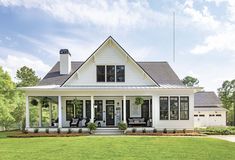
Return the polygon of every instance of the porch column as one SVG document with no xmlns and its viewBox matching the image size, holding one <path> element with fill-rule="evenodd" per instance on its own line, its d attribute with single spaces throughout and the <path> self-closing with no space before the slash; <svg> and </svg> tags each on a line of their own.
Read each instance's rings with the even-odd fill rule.
<svg viewBox="0 0 235 160">
<path fill-rule="evenodd" d="M 83 100 L 83 118 L 84 118 L 88 117 L 86 115 L 86 102 L 87 101 Z"/>
<path fill-rule="evenodd" d="M 39 107 L 39 127 L 42 127 L 42 109 L 40 104 Z"/>
<path fill-rule="evenodd" d="M 62 109 L 61 96 L 58 96 L 58 128 L 62 128 Z"/>
<path fill-rule="evenodd" d="M 26 129 L 29 128 L 30 128 L 30 122 L 29 115 L 30 117 L 29 112 L 29 99 L 27 95 L 26 98 L 26 116 L 25 114 L 26 118 Z"/>
<path fill-rule="evenodd" d="M 155 95 L 152 95 L 152 127 L 155 127 L 156 129 L 156 122 L 158 121 L 160 112 L 159 107 L 159 96 Z"/>
<path fill-rule="evenodd" d="M 126 96 L 124 94 L 123 99 L 123 123 L 126 123 Z"/>
<path fill-rule="evenodd" d="M 94 123 L 94 96 L 91 96 L 91 117 L 90 122 L 93 123 Z"/>
</svg>

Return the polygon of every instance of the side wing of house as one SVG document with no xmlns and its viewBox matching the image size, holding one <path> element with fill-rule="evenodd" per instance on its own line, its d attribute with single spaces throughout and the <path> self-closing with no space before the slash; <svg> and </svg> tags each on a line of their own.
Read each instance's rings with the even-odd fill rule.
<svg viewBox="0 0 235 160">
<path fill-rule="evenodd" d="M 199 92 L 195 93 L 194 113 L 194 126 L 197 127 L 201 127 L 220 126 L 226 126 L 226 109 L 222 107 L 221 103 L 219 99 L 214 92 L 208 92 L 202 91 L 204 92 Z"/>
</svg>

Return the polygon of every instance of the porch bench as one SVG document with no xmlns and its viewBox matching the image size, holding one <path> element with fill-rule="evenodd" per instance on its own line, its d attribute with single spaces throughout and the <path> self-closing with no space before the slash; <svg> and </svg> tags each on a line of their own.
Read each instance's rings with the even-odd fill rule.
<svg viewBox="0 0 235 160">
<path fill-rule="evenodd" d="M 128 125 L 132 126 L 135 125 L 146 125 L 145 119 L 143 118 L 128 118 Z"/>
</svg>

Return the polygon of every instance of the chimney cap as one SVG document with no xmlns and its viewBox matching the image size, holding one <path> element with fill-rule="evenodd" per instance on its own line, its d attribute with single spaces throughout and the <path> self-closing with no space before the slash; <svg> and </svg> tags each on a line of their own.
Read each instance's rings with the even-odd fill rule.
<svg viewBox="0 0 235 160">
<path fill-rule="evenodd" d="M 60 54 L 69 54 L 71 57 L 71 55 L 68 49 L 60 49 Z"/>
</svg>

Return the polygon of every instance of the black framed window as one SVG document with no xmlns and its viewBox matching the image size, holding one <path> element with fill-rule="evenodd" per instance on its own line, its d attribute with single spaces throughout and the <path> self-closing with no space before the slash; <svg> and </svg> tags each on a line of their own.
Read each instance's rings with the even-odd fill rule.
<svg viewBox="0 0 235 160">
<path fill-rule="evenodd" d="M 177 97 L 170 97 L 170 120 L 179 120 L 179 98 Z"/>
<path fill-rule="evenodd" d="M 160 120 L 168 120 L 168 97 L 160 97 Z"/>
<path fill-rule="evenodd" d="M 97 82 L 105 82 L 105 66 L 104 65 L 100 65 L 96 67 L 97 71 Z"/>
<path fill-rule="evenodd" d="M 103 101 L 101 100 L 95 100 L 94 104 L 98 107 L 95 108 L 95 120 L 99 120 L 99 121 L 103 120 Z"/>
<path fill-rule="evenodd" d="M 90 120 L 91 116 L 91 100 L 86 100 L 85 105 L 86 103 L 86 118 L 89 118 Z"/>
<path fill-rule="evenodd" d="M 83 116 L 83 102 L 82 100 L 78 100 L 78 103 L 75 105 L 74 106 L 73 100 L 66 100 L 66 121 L 70 121 L 73 118 L 82 118 Z"/>
<path fill-rule="evenodd" d="M 117 65 L 116 68 L 116 82 L 125 82 L 125 66 L 123 65 Z"/>
<path fill-rule="evenodd" d="M 73 105 L 71 100 L 66 100 L 66 121 L 70 121 L 73 117 L 74 119 L 74 105 Z"/>
<path fill-rule="evenodd" d="M 83 100 L 78 100 L 78 102 L 75 106 L 74 104 L 75 110 L 75 117 L 79 118 L 83 118 Z"/>
<path fill-rule="evenodd" d="M 183 120 L 189 120 L 189 97 L 180 97 L 180 119 Z"/>
<path fill-rule="evenodd" d="M 110 82 L 115 82 L 115 66 L 113 65 L 108 65 L 107 67 L 106 65 L 106 69 L 107 77 L 106 75 L 107 80 L 105 81 Z"/>
</svg>

